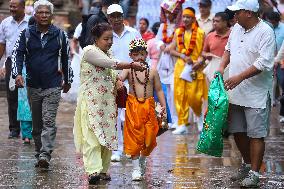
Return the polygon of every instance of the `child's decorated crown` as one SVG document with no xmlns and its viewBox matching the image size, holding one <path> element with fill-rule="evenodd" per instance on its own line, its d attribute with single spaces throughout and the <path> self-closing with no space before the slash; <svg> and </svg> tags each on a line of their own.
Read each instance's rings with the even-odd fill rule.
<svg viewBox="0 0 284 189">
<path fill-rule="evenodd" d="M 129 47 L 130 52 L 134 50 L 147 50 L 147 43 L 141 38 L 137 39 L 135 39 L 130 42 Z"/>
</svg>

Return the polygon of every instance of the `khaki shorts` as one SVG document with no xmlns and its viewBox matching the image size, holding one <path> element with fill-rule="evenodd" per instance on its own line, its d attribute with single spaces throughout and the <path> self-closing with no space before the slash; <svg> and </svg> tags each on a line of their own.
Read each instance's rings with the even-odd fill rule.
<svg viewBox="0 0 284 189">
<path fill-rule="evenodd" d="M 269 126 L 271 106 L 270 103 L 270 98 L 268 97 L 267 103 L 265 109 L 257 108 L 250 108 L 232 104 L 229 105 L 228 124 L 228 132 L 231 133 L 247 133 L 247 136 L 251 138 L 263 138 L 268 136 L 269 134 Z"/>
</svg>

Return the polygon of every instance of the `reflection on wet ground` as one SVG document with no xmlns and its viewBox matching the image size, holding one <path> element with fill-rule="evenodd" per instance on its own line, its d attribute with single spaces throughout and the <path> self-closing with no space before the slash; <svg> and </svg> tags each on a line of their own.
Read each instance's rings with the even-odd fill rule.
<svg viewBox="0 0 284 189">
<path fill-rule="evenodd" d="M 159 137 L 158 142 L 158 146 L 148 159 L 145 179 L 141 182 L 131 182 L 131 173 L 132 165 L 130 160 L 124 157 L 122 162 L 112 163 L 110 171 L 112 178 L 110 182 L 101 182 L 96 186 L 88 186 L 87 175 L 84 174 L 82 159 L 79 154 L 75 154 L 72 131 L 73 117 L 75 105 L 67 103 L 61 103 L 58 118 L 58 132 L 56 142 L 56 146 L 50 168 L 46 170 L 39 169 L 34 167 L 35 160 L 33 156 L 34 145 L 28 146 L 23 145 L 20 139 L 13 140 L 7 139 L 8 131 L 7 105 L 4 98 L 0 98 L 0 121 L 1 125 L 0 130 L 0 188 L 22 188 L 26 189 L 41 188 L 47 189 L 52 188 L 74 188 L 85 189 L 89 188 L 110 189 L 123 188 L 128 189 L 146 189 L 162 188 L 169 189 L 192 188 L 206 188 L 210 189 L 219 188 L 239 188 L 238 182 L 231 182 L 229 178 L 232 173 L 236 170 L 241 161 L 239 154 L 231 138 L 224 140 L 224 154 L 222 158 L 216 158 L 197 153 L 195 147 L 198 139 L 198 135 L 195 127 L 191 127 L 188 135 L 175 136 L 168 132 Z M 261 184 L 260 188 L 271 189 L 284 188 L 284 134 L 279 132 L 280 124 L 279 124 L 276 110 L 273 109 L 272 123 L 270 135 L 266 140 L 267 144 L 264 161 L 262 169 Z"/>
</svg>

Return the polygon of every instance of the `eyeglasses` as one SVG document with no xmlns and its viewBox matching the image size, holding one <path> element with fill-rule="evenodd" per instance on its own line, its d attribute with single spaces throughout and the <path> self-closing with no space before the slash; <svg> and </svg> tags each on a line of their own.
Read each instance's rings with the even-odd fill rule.
<svg viewBox="0 0 284 189">
<path fill-rule="evenodd" d="M 52 14 L 49 12 L 37 12 L 35 13 L 41 16 L 46 15 L 46 16 L 50 16 Z"/>
</svg>

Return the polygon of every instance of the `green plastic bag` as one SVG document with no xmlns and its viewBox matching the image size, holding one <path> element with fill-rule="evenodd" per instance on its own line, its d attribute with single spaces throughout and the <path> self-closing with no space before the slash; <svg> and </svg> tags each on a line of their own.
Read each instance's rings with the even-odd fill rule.
<svg viewBox="0 0 284 189">
<path fill-rule="evenodd" d="M 220 157 L 222 156 L 223 148 L 223 132 L 227 127 L 227 120 L 229 101 L 227 92 L 224 87 L 224 82 L 222 76 L 219 72 L 215 72 L 215 77 L 212 81 L 210 85 L 208 96 L 208 109 L 204 120 L 203 127 L 197 147 L 197 151 L 206 154 L 213 156 Z"/>
</svg>

